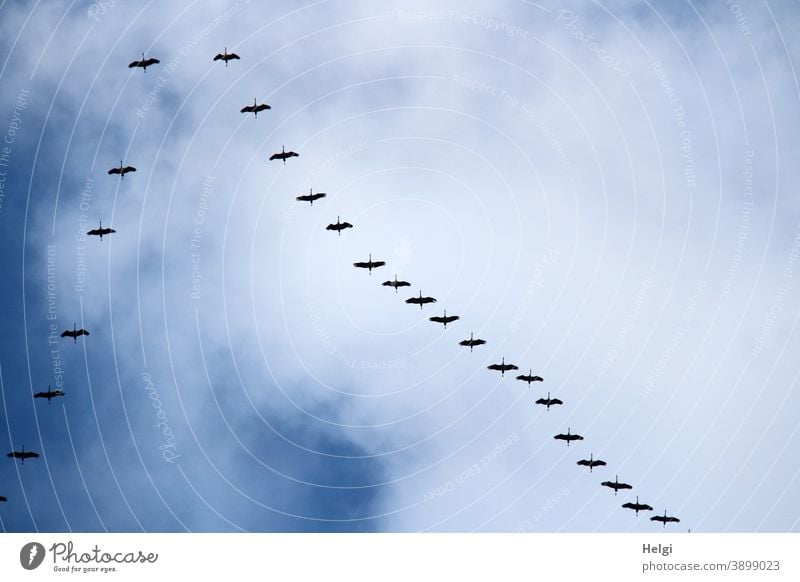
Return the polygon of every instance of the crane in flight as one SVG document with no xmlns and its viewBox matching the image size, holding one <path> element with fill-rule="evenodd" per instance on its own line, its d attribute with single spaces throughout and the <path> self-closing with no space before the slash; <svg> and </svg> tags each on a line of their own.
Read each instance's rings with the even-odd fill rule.
<svg viewBox="0 0 800 582">
<path fill-rule="evenodd" d="M 589 467 L 591 473 L 593 468 L 597 466 L 605 466 L 607 463 L 601 460 L 594 460 L 593 457 L 593 453 L 592 453 L 589 460 L 582 459 L 577 462 L 577 465 Z"/>
<path fill-rule="evenodd" d="M 125 174 L 131 172 L 136 172 L 136 168 L 132 166 L 124 166 L 122 160 L 120 161 L 120 165 L 121 166 L 109 169 L 107 173 L 110 175 L 119 174 L 122 180 Z"/>
<path fill-rule="evenodd" d="M 547 393 L 547 398 L 540 398 L 534 402 L 536 403 L 534 404 L 545 405 L 548 411 L 550 406 L 555 405 L 563 405 L 563 403 L 560 399 L 556 398 L 550 398 L 550 392 Z"/>
<path fill-rule="evenodd" d="M 679 523 L 681 520 L 676 517 L 672 516 L 668 516 L 666 510 L 665 511 L 663 516 L 657 515 L 650 518 L 651 521 L 658 521 L 662 522 L 664 528 L 667 523 Z"/>
<path fill-rule="evenodd" d="M 350 228 L 354 228 L 352 224 L 348 222 L 340 222 L 339 216 L 337 216 L 337 223 L 333 224 L 326 225 L 326 230 L 337 231 L 340 237 L 342 230 Z"/>
<path fill-rule="evenodd" d="M 8 458 L 20 459 L 23 465 L 25 459 L 32 458 L 38 458 L 39 454 L 35 452 L 29 451 L 24 451 L 24 444 L 21 451 L 13 451 L 6 454 Z"/>
<path fill-rule="evenodd" d="M 501 376 L 504 376 L 505 371 L 517 370 L 518 366 L 511 364 L 505 364 L 503 357 L 501 364 L 494 364 L 487 366 L 487 369 L 497 371 L 501 371 Z"/>
<path fill-rule="evenodd" d="M 393 287 L 397 293 L 399 287 L 406 287 L 410 286 L 410 283 L 406 281 L 398 281 L 396 273 L 394 280 L 388 280 L 382 283 L 383 286 Z M 421 296 L 421 291 L 420 294 Z"/>
<path fill-rule="evenodd" d="M 46 398 L 49 405 L 51 400 L 51 399 L 55 397 L 64 396 L 64 392 L 60 389 L 52 390 L 50 386 L 48 386 L 48 391 L 41 391 L 35 394 L 34 393 L 34 398 Z"/>
<path fill-rule="evenodd" d="M 293 151 L 285 152 L 285 146 L 282 146 L 282 152 L 279 153 L 275 153 L 270 156 L 269 160 L 273 160 L 278 159 L 282 160 L 285 166 L 286 159 L 293 157 L 299 157 L 299 154 Z"/>
<path fill-rule="evenodd" d="M 353 263 L 354 267 L 361 268 L 367 268 L 369 271 L 370 276 L 372 269 L 384 266 L 386 261 L 373 261 L 371 258 L 371 252 L 368 261 L 364 262 L 362 261 Z"/>
<path fill-rule="evenodd" d="M 61 337 L 69 337 L 73 338 L 75 344 L 77 342 L 77 338 L 82 335 L 86 335 L 86 336 L 90 335 L 88 331 L 82 328 L 80 329 L 76 329 L 76 325 L 74 322 L 73 330 L 66 330 L 62 332 Z"/>
<path fill-rule="evenodd" d="M 529 375 L 518 375 L 516 378 L 517 380 L 526 381 L 530 387 L 531 382 L 543 382 L 543 378 L 539 376 L 532 375 L 532 370 L 529 370 Z"/>
<path fill-rule="evenodd" d="M 103 236 L 111 234 L 117 232 L 113 229 L 109 228 L 102 228 L 102 221 L 100 221 L 99 228 L 87 231 L 87 235 L 99 236 L 102 241 Z"/>
<path fill-rule="evenodd" d="M 470 337 L 468 340 L 463 340 L 458 344 L 466 347 L 470 347 L 470 351 L 473 351 L 473 348 L 476 346 L 482 345 L 486 343 L 486 341 L 482 339 L 478 338 L 474 338 L 472 331 Z"/>
<path fill-rule="evenodd" d="M 569 427 L 567 434 L 558 434 L 553 437 L 553 439 L 566 441 L 568 446 L 571 441 L 584 440 L 583 436 L 576 434 L 571 434 Z"/>
<path fill-rule="evenodd" d="M 635 503 L 628 502 L 622 505 L 623 508 L 631 509 L 635 511 L 637 516 L 639 511 L 652 511 L 653 507 L 647 504 L 643 504 L 639 503 L 637 495 Z"/>
<path fill-rule="evenodd" d="M 239 111 L 242 113 L 247 113 L 251 112 L 257 117 L 258 112 L 271 109 L 271 106 L 265 103 L 257 104 L 256 98 L 254 98 L 254 103 L 251 107 L 250 105 L 244 107 Z"/>
<path fill-rule="evenodd" d="M 146 68 L 151 65 L 160 63 L 160 60 L 153 58 L 145 59 L 143 51 L 142 56 L 142 60 L 136 60 L 132 62 L 127 66 L 130 68 L 134 68 L 141 67 L 146 74 Z"/>
<path fill-rule="evenodd" d="M 238 54 L 232 53 L 227 53 L 227 47 L 225 47 L 223 53 L 217 54 L 213 59 L 213 61 L 223 60 L 225 63 L 226 68 L 229 60 L 239 60 L 240 58 Z"/>
<path fill-rule="evenodd" d="M 436 323 L 443 323 L 445 330 L 448 323 L 452 323 L 452 322 L 460 319 L 460 317 L 454 315 L 448 316 L 445 308 L 443 316 L 435 316 L 429 317 L 429 320 Z"/>
<path fill-rule="evenodd" d="M 419 297 L 412 297 L 405 300 L 406 304 L 418 304 L 421 310 L 424 304 L 433 303 L 437 301 L 434 297 L 423 297 L 420 289 Z"/>
<path fill-rule="evenodd" d="M 313 207 L 313 202 L 318 199 L 326 197 L 327 194 L 323 192 L 313 193 L 313 189 L 310 189 L 309 194 L 305 195 L 300 195 L 296 197 L 296 200 L 303 202 L 309 202 Z"/>
<path fill-rule="evenodd" d="M 624 489 L 632 489 L 632 485 L 625 483 L 620 483 L 618 480 L 618 476 L 615 475 L 615 482 L 607 481 L 601 482 L 601 486 L 608 487 L 614 490 L 615 496 L 619 490 Z"/>
</svg>

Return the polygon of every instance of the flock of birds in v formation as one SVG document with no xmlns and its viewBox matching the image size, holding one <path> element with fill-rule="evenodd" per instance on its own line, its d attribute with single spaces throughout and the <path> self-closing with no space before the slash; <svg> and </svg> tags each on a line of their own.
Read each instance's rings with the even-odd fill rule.
<svg viewBox="0 0 800 582">
<path fill-rule="evenodd" d="M 353 263 L 354 267 L 367 269 L 371 275 L 372 270 L 385 266 L 385 261 L 373 260 L 370 253 L 368 260 Z M 39 454 L 33 451 L 25 451 L 24 445 L 21 450 L 9 452 L 7 457 L 21 460 L 24 465 L 25 459 L 38 458 Z M 632 490 L 632 485 L 621 481 L 615 476 L 615 481 L 603 481 L 600 485 L 613 489 L 616 495 L 619 490 Z M 421 289 L 419 295 L 405 299 L 406 303 L 421 306 L 437 302 L 435 298 L 422 295 Z M 503 357 L 501 363 L 488 365 L 487 369 L 500 372 L 502 377 L 508 371 L 519 370 L 517 365 L 507 364 Z M 635 502 L 626 502 L 621 507 L 633 510 L 637 516 L 640 511 L 652 511 L 653 507 L 644 503 L 640 503 L 637 495 Z M 594 458 L 592 453 L 589 459 L 581 459 L 576 464 L 587 468 L 592 472 L 595 467 L 606 466 L 606 461 Z M 313 207 L 313 202 L 327 196 L 325 192 L 314 193 L 312 188 L 309 193 L 297 196 L 296 201 L 307 202 Z M 254 101 L 253 105 L 244 106 L 240 111 L 244 113 L 253 113 L 256 118 L 260 111 L 271 109 L 270 105 Z M 430 321 L 443 324 L 444 328 L 449 324 L 460 319 L 458 315 L 448 315 L 445 309 L 443 315 L 429 317 Z M 53 398 L 65 395 L 61 389 L 52 390 L 48 386 L 48 390 L 34 394 L 34 398 L 47 399 L 48 405 Z M 145 59 L 142 53 L 142 59 L 130 63 L 129 68 L 141 68 L 146 72 L 147 67 L 159 63 L 159 59 L 151 58 Z M 136 172 L 136 167 L 126 166 L 121 161 L 120 166 L 107 170 L 109 175 L 119 175 L 122 180 L 126 173 Z M 71 338 L 76 343 L 78 337 L 90 335 L 88 331 L 82 328 L 78 330 L 75 323 L 72 330 L 65 330 L 60 336 Z M 553 439 L 567 442 L 584 440 L 583 435 L 571 433 L 570 427 L 566 433 L 554 435 Z M 486 343 L 485 339 L 477 338 L 470 332 L 470 338 L 458 342 L 462 346 L 473 349 Z M 337 222 L 328 225 L 325 230 L 336 231 L 340 236 L 342 231 L 354 227 L 350 222 L 342 222 L 337 216 Z M 547 397 L 536 400 L 536 404 L 545 406 L 548 412 L 551 406 L 562 405 L 562 400 L 552 397 L 548 391 Z M 271 155 L 269 160 L 280 160 L 285 164 L 287 159 L 300 156 L 295 151 L 286 152 L 283 146 L 282 151 Z M 392 287 L 397 294 L 399 288 L 411 286 L 409 282 L 397 279 L 396 274 L 394 279 L 383 282 L 383 286 Z M 224 60 L 226 68 L 228 61 L 240 59 L 236 53 L 227 53 L 227 48 L 214 57 L 213 61 Z M 651 517 L 651 521 L 661 522 L 665 528 L 667 523 L 681 521 L 676 517 L 667 515 L 666 509 L 664 514 Z M 89 235 L 102 237 L 117 232 L 110 228 L 103 228 L 101 221 L 99 228 L 87 231 Z M 543 377 L 529 373 L 516 376 L 517 380 L 524 381 L 529 385 L 534 382 L 543 382 Z M 0 501 L 7 501 L 6 497 L 0 495 Z"/>
</svg>

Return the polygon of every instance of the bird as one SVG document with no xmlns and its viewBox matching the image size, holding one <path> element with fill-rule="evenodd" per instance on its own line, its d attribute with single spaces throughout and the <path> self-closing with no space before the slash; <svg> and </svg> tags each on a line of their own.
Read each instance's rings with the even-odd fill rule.
<svg viewBox="0 0 800 582">
<path fill-rule="evenodd" d="M 516 370 L 519 368 L 515 365 L 511 364 L 505 364 L 503 357 L 501 364 L 493 364 L 486 367 L 490 370 L 501 371 L 501 376 L 504 376 L 505 371 Z"/>
<path fill-rule="evenodd" d="M 21 459 L 23 465 L 26 458 L 38 458 L 39 454 L 35 452 L 30 451 L 26 452 L 23 444 L 22 451 L 14 451 L 7 453 L 7 457 L 10 458 Z"/>
<path fill-rule="evenodd" d="M 144 53 L 142 53 L 142 60 L 136 60 L 128 64 L 129 68 L 141 67 L 146 74 L 146 68 L 151 65 L 160 63 L 160 60 L 154 58 L 144 59 Z"/>
<path fill-rule="evenodd" d="M 88 331 L 82 328 L 80 329 L 76 329 L 76 325 L 74 322 L 73 330 L 66 330 L 62 332 L 61 337 L 72 337 L 75 344 L 77 341 L 77 337 L 82 335 L 86 335 L 86 336 L 90 335 Z"/>
<path fill-rule="evenodd" d="M 429 320 L 436 323 L 442 323 L 446 330 L 447 324 L 460 319 L 460 317 L 451 315 L 452 316 L 447 316 L 445 308 L 443 316 L 435 316 L 429 317 Z"/>
<path fill-rule="evenodd" d="M 285 166 L 286 159 L 292 157 L 299 157 L 299 154 L 293 151 L 285 152 L 285 146 L 282 146 L 282 152 L 273 154 L 270 156 L 269 160 L 273 160 L 278 159 L 282 160 Z"/>
<path fill-rule="evenodd" d="M 100 221 L 100 225 L 98 229 L 94 229 L 87 231 L 86 235 L 92 235 L 99 236 L 101 241 L 103 237 L 102 236 L 117 232 L 113 229 L 109 228 L 102 228 L 102 221 Z"/>
<path fill-rule="evenodd" d="M 122 160 L 120 161 L 120 165 L 121 166 L 109 169 L 107 173 L 110 175 L 116 174 L 120 175 L 121 179 L 124 179 L 124 174 L 130 172 L 135 172 L 137 168 L 130 166 L 123 166 Z"/>
<path fill-rule="evenodd" d="M 651 511 L 654 509 L 650 505 L 644 504 L 640 504 L 638 500 L 638 495 L 636 498 L 636 503 L 627 502 L 621 506 L 625 508 L 631 509 L 635 511 L 637 516 L 639 511 Z"/>
<path fill-rule="evenodd" d="M 476 339 L 473 337 L 473 333 L 472 331 L 469 340 L 462 340 L 458 345 L 470 347 L 471 352 L 475 346 L 482 345 L 486 343 L 486 341 L 480 338 Z"/>
<path fill-rule="evenodd" d="M 46 398 L 49 405 L 52 398 L 60 396 L 64 396 L 64 392 L 60 389 L 52 390 L 51 391 L 50 386 L 48 386 L 48 392 L 39 392 L 34 394 L 34 398 Z"/>
<path fill-rule="evenodd" d="M 581 466 L 585 466 L 589 467 L 591 473 L 595 466 L 605 466 L 607 463 L 601 460 L 594 460 L 593 457 L 593 453 L 592 453 L 589 460 L 584 459 L 577 461 L 577 465 Z"/>
<path fill-rule="evenodd" d="M 571 441 L 576 440 L 584 440 L 583 436 L 576 434 L 570 434 L 570 428 L 568 428 L 568 432 L 565 434 L 558 434 L 553 437 L 557 440 L 562 440 L 566 441 L 568 446 Z"/>
<path fill-rule="evenodd" d="M 338 234 L 341 235 L 341 231 L 348 228 L 353 228 L 353 225 L 348 222 L 340 222 L 339 216 L 337 216 L 337 223 L 327 225 L 326 230 L 338 231 Z"/>
<path fill-rule="evenodd" d="M 7 498 L 3 496 L 0 496 L 0 502 L 7 502 Z"/>
<path fill-rule="evenodd" d="M 258 104 L 256 98 L 254 98 L 254 104 L 251 106 L 249 105 L 242 108 L 240 112 L 244 113 L 253 112 L 256 118 L 259 111 L 268 110 L 272 107 L 266 103 Z"/>
<path fill-rule="evenodd" d="M 370 276 L 372 268 L 377 268 L 385 265 L 385 261 L 372 261 L 370 253 L 368 262 L 357 262 L 353 263 L 354 267 L 361 268 L 365 268 L 369 269 Z"/>
<path fill-rule="evenodd" d="M 679 523 L 681 520 L 676 517 L 672 516 L 668 516 L 665 509 L 665 512 L 663 516 L 658 515 L 650 518 L 651 521 L 658 521 L 662 522 L 664 528 L 666 524 L 670 522 Z"/>
<path fill-rule="evenodd" d="M 226 68 L 229 60 L 238 60 L 241 58 L 237 54 L 233 53 L 227 53 L 227 47 L 225 47 L 223 53 L 216 55 L 213 59 L 214 61 L 221 60 L 225 62 Z"/>
<path fill-rule="evenodd" d="M 520 375 L 516 377 L 517 380 L 526 381 L 530 385 L 531 382 L 543 382 L 543 378 L 539 376 L 535 376 L 531 375 L 532 370 L 529 370 L 529 375 Z"/>
<path fill-rule="evenodd" d="M 600 486 L 605 486 L 614 489 L 616 495 L 620 489 L 632 489 L 631 485 L 626 483 L 622 483 L 618 482 L 618 476 L 615 475 L 615 482 L 606 481 L 602 482 Z"/>
<path fill-rule="evenodd" d="M 397 293 L 399 287 L 405 287 L 410 286 L 410 283 L 406 281 L 398 281 L 396 273 L 394 280 L 388 280 L 382 283 L 383 286 L 393 287 Z M 420 294 L 421 296 L 421 291 Z"/>
<path fill-rule="evenodd" d="M 419 297 L 412 297 L 405 300 L 406 304 L 418 304 L 422 310 L 423 304 L 432 303 L 438 301 L 432 297 L 423 297 L 420 289 Z"/>
<path fill-rule="evenodd" d="M 534 402 L 535 404 L 546 405 L 548 412 L 550 406 L 555 405 L 561 405 L 564 403 L 560 399 L 556 398 L 550 398 L 550 392 L 547 393 L 547 398 L 540 398 Z"/>
<path fill-rule="evenodd" d="M 296 200 L 304 202 L 309 202 L 313 207 L 313 202 L 318 199 L 325 197 L 327 194 L 322 192 L 314 193 L 311 188 L 309 194 L 305 195 L 296 196 Z"/>
</svg>

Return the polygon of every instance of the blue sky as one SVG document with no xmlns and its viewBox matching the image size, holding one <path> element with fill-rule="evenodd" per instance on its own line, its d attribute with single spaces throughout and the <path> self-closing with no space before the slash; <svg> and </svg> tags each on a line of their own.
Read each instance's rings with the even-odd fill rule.
<svg viewBox="0 0 800 582">
<path fill-rule="evenodd" d="M 779 3 L 503 2 L 350 2 L 256 3 L 230 2 L 0 5 L 1 133 L 7 138 L 0 215 L 3 266 L 0 356 L 2 446 L 37 450 L 42 458 L 0 469 L 0 526 L 6 531 L 655 531 L 662 527 L 619 507 L 634 496 L 682 519 L 676 531 L 735 532 L 799 530 L 797 264 L 800 249 L 800 205 L 795 197 L 799 84 L 795 73 L 798 8 Z M 546 379 L 532 387 L 485 369 L 502 358 Z M 92 332 L 78 341 L 48 342 L 51 312 L 59 333 L 76 322 Z M 31 395 L 63 380 L 66 396 L 46 404 Z M 118 231 L 101 242 L 81 235 L 100 221 Z M 371 254 L 388 264 L 369 275 L 351 266 Z M 616 474 L 635 488 L 617 495 L 598 484 Z M 145 72 L 126 67 L 143 52 L 162 61 Z M 397 294 L 379 284 L 396 273 L 413 284 Z M 427 319 L 443 310 L 462 317 L 444 330 Z M 255 119 L 238 111 L 255 99 L 273 106 Z M 547 412 L 533 403 L 548 391 L 566 403 Z M 421 291 L 438 302 L 421 310 L 402 301 Z M 587 438 L 568 447 L 551 438 L 568 428 Z M 284 145 L 301 154 L 284 165 L 267 159 Z M 324 228 L 338 216 L 356 225 L 339 237 Z M 590 473 L 574 463 L 592 454 L 609 464 Z M 105 172 L 121 160 L 138 168 L 122 180 Z M 488 343 L 472 352 L 457 345 L 473 331 Z M 243 57 L 227 66 L 210 59 L 225 47 Z M 311 189 L 329 194 L 311 207 L 294 200 Z"/>
</svg>

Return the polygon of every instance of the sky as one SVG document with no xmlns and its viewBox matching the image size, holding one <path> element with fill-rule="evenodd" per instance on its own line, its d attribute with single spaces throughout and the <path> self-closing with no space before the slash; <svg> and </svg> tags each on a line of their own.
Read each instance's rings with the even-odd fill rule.
<svg viewBox="0 0 800 582">
<path fill-rule="evenodd" d="M 784 2 L 387 1 L 121 3 L 109 2 L 0 2 L 0 238 L 3 276 L 0 285 L 0 441 L 5 450 L 37 450 L 39 459 L 4 461 L 0 474 L 0 529 L 11 532 L 138 531 L 662 532 L 662 525 L 620 506 L 636 498 L 682 520 L 668 529 L 677 532 L 800 532 L 799 359 L 800 203 L 796 197 L 800 92 L 796 69 L 800 7 Z M 634 487 L 616 494 L 599 483 L 616 477 Z M 84 234 L 101 222 L 117 231 L 101 240 Z M 255 100 L 272 106 L 255 117 L 238 111 Z M 387 263 L 370 273 L 351 265 L 370 257 Z M 75 342 L 59 334 L 75 324 L 91 332 Z M 144 71 L 126 66 L 143 55 L 161 60 Z M 502 375 L 486 368 L 505 359 L 521 369 Z M 438 300 L 420 309 L 403 301 L 420 293 Z M 445 311 L 461 318 L 444 328 L 428 319 Z M 339 217 L 355 225 L 339 235 L 324 228 Z M 106 173 L 121 161 L 138 169 L 122 178 Z M 396 292 L 380 284 L 396 275 L 412 284 Z M 66 393 L 50 402 L 32 396 L 50 386 Z M 550 393 L 565 403 L 548 410 L 534 402 Z M 575 464 L 591 455 L 608 463 L 591 471 Z M 487 341 L 472 351 L 458 344 L 472 333 Z M 268 158 L 283 147 L 300 154 L 284 163 Z M 514 377 L 529 370 L 545 379 L 529 386 Z M 568 445 L 552 437 L 569 430 L 585 437 Z M 328 193 L 312 205 L 294 199 L 310 191 Z M 242 57 L 225 65 L 212 57 L 226 49 Z"/>
</svg>

